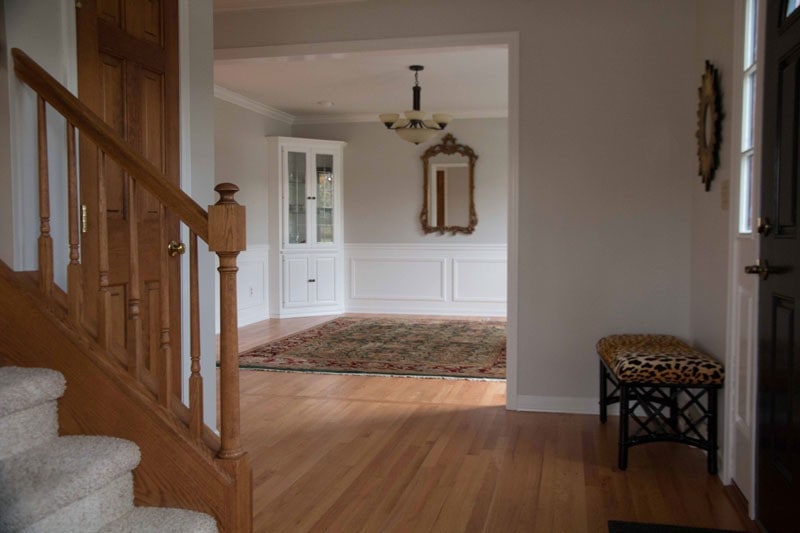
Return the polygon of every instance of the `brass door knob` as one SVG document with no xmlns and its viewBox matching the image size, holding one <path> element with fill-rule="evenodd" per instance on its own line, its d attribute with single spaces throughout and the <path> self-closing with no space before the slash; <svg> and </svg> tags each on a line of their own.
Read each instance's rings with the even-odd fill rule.
<svg viewBox="0 0 800 533">
<path fill-rule="evenodd" d="M 168 243 L 168 249 L 169 255 L 173 257 L 177 255 L 183 255 L 186 250 L 184 243 L 173 240 Z"/>
<path fill-rule="evenodd" d="M 757 260 L 755 265 L 749 265 L 744 268 L 746 274 L 757 274 L 762 280 L 766 280 L 770 273 L 777 273 L 779 269 L 771 268 L 766 260 L 761 260 Z"/>
</svg>

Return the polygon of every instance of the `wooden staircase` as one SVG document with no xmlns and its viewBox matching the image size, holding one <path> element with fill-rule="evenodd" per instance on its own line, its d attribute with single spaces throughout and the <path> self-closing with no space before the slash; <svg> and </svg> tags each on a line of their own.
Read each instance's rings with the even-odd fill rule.
<svg viewBox="0 0 800 533">
<path fill-rule="evenodd" d="M 110 435 L 135 441 L 141 449 L 142 461 L 134 473 L 136 505 L 178 507 L 205 512 L 215 517 L 221 531 L 249 533 L 252 529 L 252 477 L 249 459 L 240 444 L 236 278 L 238 253 L 245 249 L 244 210 L 233 197 L 238 188 L 231 184 L 218 184 L 219 202 L 205 210 L 165 178 L 161 172 L 136 152 L 103 121 L 18 48 L 12 51 L 16 76 L 38 95 L 38 175 L 40 234 L 38 241 L 39 263 L 37 272 L 13 272 L 0 261 L 0 364 L 48 367 L 62 372 L 69 383 L 59 415 L 62 433 Z M 145 372 L 138 309 L 138 295 L 131 294 L 126 327 L 135 332 L 121 354 L 111 345 L 113 336 L 109 284 L 109 245 L 103 231 L 99 231 L 99 291 L 90 295 L 82 288 L 76 149 L 76 137 L 97 147 L 97 158 L 111 157 L 125 172 L 128 185 L 146 190 L 158 201 L 163 229 L 168 218 L 175 217 L 189 229 L 189 296 L 190 366 L 187 406 L 174 388 L 175 374 L 181 372 L 170 350 L 170 326 L 172 316 L 168 296 L 160 299 L 159 359 Z M 200 328 L 198 266 L 198 239 L 204 240 L 219 259 L 220 310 L 219 435 L 203 424 L 202 377 L 200 371 Z M 67 121 L 67 202 L 69 247 L 66 292 L 54 282 L 54 263 L 50 216 L 51 195 L 48 174 L 46 103 Z M 87 298 L 95 298 L 97 309 L 96 324 L 86 324 L 82 308 Z M 105 185 L 100 175 L 97 200 L 102 214 L 105 203 Z M 162 266 L 161 290 L 169 291 L 169 269 Z M 136 285 L 137 268 L 132 260 L 129 274 L 132 286 Z M 137 224 L 135 208 L 131 210 L 130 231 L 135 235 Z M 165 246 L 158 260 L 165 266 L 169 254 Z M 131 255 L 136 256 L 137 239 L 131 238 Z"/>
</svg>

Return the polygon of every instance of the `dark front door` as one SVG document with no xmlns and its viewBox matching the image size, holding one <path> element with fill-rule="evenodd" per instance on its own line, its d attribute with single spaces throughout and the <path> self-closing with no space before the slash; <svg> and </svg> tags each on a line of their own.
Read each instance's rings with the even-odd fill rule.
<svg viewBox="0 0 800 533">
<path fill-rule="evenodd" d="M 769 0 L 767 4 L 765 63 L 762 183 L 762 215 L 769 219 L 769 230 L 762 234 L 760 255 L 763 276 L 766 264 L 772 272 L 761 282 L 759 292 L 759 343 L 757 495 L 757 518 L 770 533 L 798 531 L 798 505 L 800 501 L 800 336 L 800 231 L 798 215 L 800 189 L 798 163 L 800 139 L 800 12 L 794 0 Z"/>
<path fill-rule="evenodd" d="M 169 273 L 168 291 L 162 291 L 162 251 L 171 239 L 178 239 L 178 224 L 171 216 L 162 220 L 159 203 L 146 191 L 136 186 L 121 168 L 109 158 L 98 158 L 96 149 L 89 141 L 80 143 L 81 203 L 87 206 L 87 230 L 82 239 L 82 251 L 85 321 L 90 328 L 99 326 L 98 295 L 102 278 L 110 295 L 108 302 L 109 342 L 112 354 L 151 389 L 155 389 L 162 370 L 162 336 L 167 330 L 170 341 L 174 391 L 180 390 L 180 301 L 179 260 L 172 257 L 164 266 Z M 83 0 L 76 4 L 79 98 L 104 120 L 137 151 L 158 168 L 171 183 L 179 185 L 179 123 L 178 0 Z M 169 301 L 170 313 L 169 326 L 165 327 L 161 309 Z M 98 205 L 100 177 L 104 186 L 105 206 Z M 166 239 L 160 229 L 166 225 Z"/>
</svg>

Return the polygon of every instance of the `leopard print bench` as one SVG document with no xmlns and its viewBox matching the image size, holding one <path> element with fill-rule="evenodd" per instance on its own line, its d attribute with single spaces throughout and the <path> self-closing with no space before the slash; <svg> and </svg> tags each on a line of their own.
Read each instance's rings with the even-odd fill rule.
<svg viewBox="0 0 800 533">
<path fill-rule="evenodd" d="M 715 474 L 717 470 L 717 393 L 724 381 L 724 366 L 711 357 L 694 349 L 676 337 L 665 335 L 612 335 L 600 339 L 597 344 L 597 352 L 600 357 L 600 418 L 602 423 L 606 422 L 608 405 L 620 402 L 619 468 L 624 471 L 627 466 L 627 452 L 630 447 L 648 442 L 671 441 L 692 445 L 707 451 L 707 466 L 709 473 Z"/>
</svg>

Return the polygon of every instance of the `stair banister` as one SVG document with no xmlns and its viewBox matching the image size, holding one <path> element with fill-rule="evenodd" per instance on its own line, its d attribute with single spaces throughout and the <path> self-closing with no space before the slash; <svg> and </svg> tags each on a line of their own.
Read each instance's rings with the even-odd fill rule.
<svg viewBox="0 0 800 533">
<path fill-rule="evenodd" d="M 37 94 L 37 109 L 39 185 L 39 291 L 48 298 L 60 299 L 72 328 L 87 334 L 82 321 L 84 298 L 95 298 L 97 302 L 97 326 L 90 339 L 104 350 L 109 362 L 120 363 L 112 353 L 110 273 L 106 214 L 107 202 L 105 176 L 99 172 L 97 185 L 98 225 L 98 285 L 96 294 L 85 295 L 82 283 L 83 266 L 80 251 L 80 225 L 77 170 L 76 133 L 97 146 L 98 169 L 106 157 L 113 159 L 126 173 L 124 185 L 133 204 L 127 228 L 130 245 L 128 280 L 131 289 L 127 299 L 126 317 L 128 329 L 125 366 L 127 374 L 136 381 L 130 386 L 148 385 L 143 375 L 139 282 L 137 191 L 140 187 L 153 195 L 159 203 L 159 240 L 167 242 L 167 218 L 175 216 L 190 229 L 189 291 L 190 369 L 188 410 L 172 390 L 172 373 L 180 370 L 171 364 L 169 285 L 167 249 L 163 247 L 160 254 L 160 308 L 153 311 L 159 323 L 159 356 L 155 375 L 156 383 L 148 390 L 155 393 L 155 402 L 193 439 L 194 445 L 205 446 L 203 455 L 214 458 L 211 476 L 228 487 L 203 504 L 192 495 L 179 490 L 173 495 L 191 508 L 200 508 L 215 515 L 224 531 L 248 532 L 252 531 L 252 474 L 248 457 L 242 448 L 240 434 L 237 304 L 237 256 L 245 247 L 245 209 L 233 198 L 239 187 L 229 183 L 218 184 L 219 201 L 205 210 L 132 147 L 97 115 L 22 51 L 15 48 L 12 52 L 16 76 Z M 204 240 L 219 258 L 220 294 L 220 437 L 213 436 L 203 422 L 202 376 L 200 368 L 198 250 L 198 238 Z M 68 196 L 67 201 L 69 258 L 66 295 L 53 284 L 53 246 L 50 231 L 50 189 L 47 154 L 46 103 L 66 119 Z"/>
<path fill-rule="evenodd" d="M 208 216 L 205 210 L 181 189 L 163 178 L 163 174 L 151 163 L 133 149 L 107 124 L 90 109 L 20 49 L 13 47 L 14 70 L 19 79 L 30 87 L 80 131 L 81 135 L 91 140 L 99 149 L 118 163 L 143 187 L 156 197 L 197 235 L 203 240 L 208 241 Z"/>
</svg>

